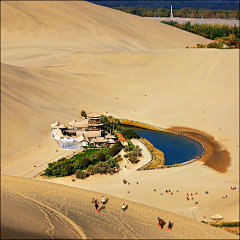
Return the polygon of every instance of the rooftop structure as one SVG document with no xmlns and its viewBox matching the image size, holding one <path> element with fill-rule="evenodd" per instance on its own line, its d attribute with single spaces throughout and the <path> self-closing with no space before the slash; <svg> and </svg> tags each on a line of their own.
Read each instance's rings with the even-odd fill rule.
<svg viewBox="0 0 240 240">
<path fill-rule="evenodd" d="M 54 122 L 56 123 L 50 124 L 53 129 L 60 128 L 66 128 L 63 123 L 62 125 L 59 121 Z"/>
<path fill-rule="evenodd" d="M 65 127 L 64 125 L 57 121 L 51 125 L 52 129 L 51 135 L 52 134 L 53 139 L 59 141 L 60 146 L 64 148 L 78 149 L 82 149 L 90 144 L 94 146 L 100 147 L 104 144 L 111 146 L 116 142 L 116 137 L 110 134 L 105 137 L 101 137 L 101 131 L 104 125 L 100 120 L 102 116 L 94 112 L 87 115 L 87 120 L 79 122 L 75 119 L 69 122 L 69 127 Z"/>
<path fill-rule="evenodd" d="M 88 123 L 86 122 L 78 122 L 74 119 L 73 121 L 69 122 L 69 125 L 74 128 L 80 129 L 84 129 L 82 128 L 87 129 L 88 127 Z"/>
</svg>

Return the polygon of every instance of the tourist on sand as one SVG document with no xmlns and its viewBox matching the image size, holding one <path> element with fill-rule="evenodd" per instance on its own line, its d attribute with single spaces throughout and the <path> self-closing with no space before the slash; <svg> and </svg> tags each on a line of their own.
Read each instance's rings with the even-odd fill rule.
<svg viewBox="0 0 240 240">
<path fill-rule="evenodd" d="M 105 201 L 103 195 L 102 198 L 101 204 L 105 204 Z"/>
<path fill-rule="evenodd" d="M 97 202 L 95 202 L 96 213 L 97 211 L 98 213 L 98 210 L 99 206 Z"/>
<path fill-rule="evenodd" d="M 169 220 L 168 229 L 169 230 L 171 230 L 172 225 L 170 221 Z"/>
<path fill-rule="evenodd" d="M 125 211 L 125 206 L 123 202 L 122 205 L 122 210 Z"/>
<path fill-rule="evenodd" d="M 92 202 L 93 203 L 95 203 L 95 199 L 93 197 Z"/>
<path fill-rule="evenodd" d="M 158 217 L 158 224 L 161 228 L 162 230 L 163 228 L 163 220 Z"/>
<path fill-rule="evenodd" d="M 231 188 L 232 190 L 232 185 Z"/>
</svg>

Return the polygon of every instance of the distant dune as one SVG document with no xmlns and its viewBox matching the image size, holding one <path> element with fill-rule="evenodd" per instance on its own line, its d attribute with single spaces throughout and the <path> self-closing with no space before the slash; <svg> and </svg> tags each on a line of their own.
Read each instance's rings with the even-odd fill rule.
<svg viewBox="0 0 240 240">
<path fill-rule="evenodd" d="M 30 170 L 35 166 L 52 158 L 61 152 L 58 145 L 50 136 L 50 124 L 58 120 L 66 125 L 73 119 L 80 119 L 80 111 L 84 109 L 88 112 L 93 110 L 102 114 L 107 113 L 116 117 L 136 120 L 164 127 L 188 127 L 205 132 L 217 140 L 222 147 L 230 153 L 232 163 L 225 174 L 217 172 L 199 162 L 177 171 L 168 168 L 162 176 L 157 171 L 145 178 L 145 186 L 151 186 L 155 182 L 161 185 L 160 177 L 164 176 L 164 181 L 169 182 L 174 186 L 183 175 L 186 179 L 184 188 L 192 189 L 202 182 L 221 193 L 221 188 L 228 189 L 233 183 L 238 187 L 239 164 L 239 50 L 193 49 L 188 49 L 184 47 L 208 43 L 208 39 L 150 20 L 86 2 L 72 1 L 2 1 L 1 6 L 1 169 L 2 174 L 18 176 Z M 219 196 L 215 195 L 211 200 L 217 202 L 213 209 L 224 211 L 226 219 L 235 220 L 239 197 L 233 196 L 231 203 L 218 201 Z M 139 202 L 159 208 L 156 202 L 143 198 Z M 84 182 L 86 189 L 92 190 L 96 183 L 88 185 L 88 179 Z M 180 214 L 180 210 L 175 206 L 168 210 Z M 198 214 L 202 217 L 204 211 L 200 205 Z M 107 189 L 99 186 L 99 191 L 103 192 Z M 114 192 L 115 196 L 120 197 L 122 193 Z M 143 195 L 140 187 L 138 194 Z M 130 200 L 135 200 L 131 194 Z M 191 175 L 192 181 L 188 180 Z"/>
</svg>

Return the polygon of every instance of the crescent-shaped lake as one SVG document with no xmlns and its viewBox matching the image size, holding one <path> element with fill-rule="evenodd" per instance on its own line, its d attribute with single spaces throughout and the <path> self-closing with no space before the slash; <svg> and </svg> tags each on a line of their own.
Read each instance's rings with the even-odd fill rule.
<svg viewBox="0 0 240 240">
<path fill-rule="evenodd" d="M 204 150 L 202 146 L 197 142 L 186 137 L 183 137 L 178 135 L 165 132 L 155 131 L 144 129 L 132 127 L 126 127 L 136 130 L 141 137 L 146 139 L 154 145 L 154 147 L 160 150 L 164 153 L 165 159 L 165 165 L 172 165 L 176 163 L 182 163 L 195 158 L 199 156 L 203 153 Z"/>
</svg>

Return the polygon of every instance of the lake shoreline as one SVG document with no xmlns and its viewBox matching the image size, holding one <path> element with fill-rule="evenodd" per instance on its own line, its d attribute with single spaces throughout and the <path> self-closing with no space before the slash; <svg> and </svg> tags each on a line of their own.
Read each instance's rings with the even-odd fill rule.
<svg viewBox="0 0 240 240">
<path fill-rule="evenodd" d="M 202 131 L 195 129 L 184 127 L 178 126 L 174 126 L 167 129 L 162 128 L 143 123 L 133 121 L 129 120 L 122 120 L 121 125 L 132 127 L 136 127 L 142 129 L 146 129 L 154 131 L 161 131 L 176 134 L 180 136 L 188 138 L 193 140 L 201 144 L 204 150 L 202 155 L 194 159 L 194 161 L 200 161 L 205 163 L 203 164 L 221 173 L 226 173 L 229 166 L 230 166 L 231 160 L 230 154 L 224 146 L 220 143 L 212 136 Z M 184 163 L 193 162 L 190 160 Z M 173 166 L 172 164 L 168 166 Z"/>
<path fill-rule="evenodd" d="M 195 145 L 198 149 L 197 151 L 199 151 L 200 147 L 201 147 L 202 152 L 197 154 L 197 153 L 193 156 L 189 158 L 189 156 L 187 157 L 186 155 L 186 160 L 185 160 L 181 162 L 177 161 L 177 162 L 167 164 L 161 167 L 162 168 L 166 168 L 177 167 L 189 164 L 197 160 L 203 156 L 205 152 L 204 144 L 202 142 L 191 136 L 189 136 L 183 133 L 176 131 L 172 129 L 163 128 L 156 126 L 155 126 L 148 124 L 142 123 L 135 121 L 123 119 L 121 121 L 121 125 L 123 125 L 127 127 L 133 127 L 137 129 L 144 130 L 156 131 L 157 132 L 171 133 L 178 136 L 186 138 L 186 139 Z M 160 149 L 159 147 L 155 146 L 159 150 L 164 152 L 164 155 L 166 152 L 162 148 Z M 150 142 L 155 145 L 151 140 Z"/>
<path fill-rule="evenodd" d="M 174 127 L 169 128 L 174 131 L 177 131 L 189 137 L 194 138 L 202 143 L 204 146 L 205 153 L 203 157 L 198 159 L 197 161 L 202 161 L 207 166 L 221 173 L 226 173 L 228 168 L 230 165 L 231 159 L 230 154 L 224 146 L 217 141 L 214 137 L 210 135 L 205 132 L 195 129 L 191 128 L 176 126 Z"/>
</svg>

